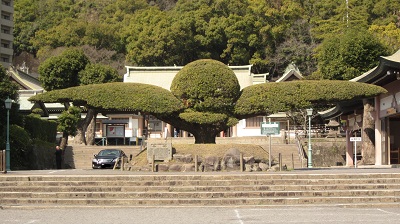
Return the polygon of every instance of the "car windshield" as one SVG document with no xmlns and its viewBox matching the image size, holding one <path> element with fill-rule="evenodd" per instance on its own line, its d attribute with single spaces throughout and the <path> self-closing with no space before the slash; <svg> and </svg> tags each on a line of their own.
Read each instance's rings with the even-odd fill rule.
<svg viewBox="0 0 400 224">
<path fill-rule="evenodd" d="M 98 155 L 101 156 L 119 156 L 120 153 L 119 150 L 115 150 L 111 149 L 112 150 L 104 150 L 100 151 Z"/>
</svg>

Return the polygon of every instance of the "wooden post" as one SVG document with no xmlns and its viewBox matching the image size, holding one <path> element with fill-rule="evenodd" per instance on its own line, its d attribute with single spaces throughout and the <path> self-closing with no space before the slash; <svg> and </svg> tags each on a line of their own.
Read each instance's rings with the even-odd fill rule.
<svg viewBox="0 0 400 224">
<path fill-rule="evenodd" d="M 125 165 L 124 157 L 121 157 L 121 163 L 120 168 L 123 172 L 124 170 L 124 163 Z"/>
<path fill-rule="evenodd" d="M 240 172 L 243 172 L 243 153 L 240 153 Z"/>
<path fill-rule="evenodd" d="M 114 165 L 113 170 L 115 170 L 117 165 L 119 161 L 119 159 L 118 157 Z"/>
<path fill-rule="evenodd" d="M 279 162 L 278 160 L 279 166 L 279 171 L 282 171 L 282 157 L 280 152 L 279 154 L 278 158 L 279 156 Z"/>
<path fill-rule="evenodd" d="M 195 155 L 195 161 L 193 162 L 195 162 L 194 166 L 195 168 L 195 172 L 199 171 L 198 170 L 198 155 Z"/>
<path fill-rule="evenodd" d="M 290 123 L 288 119 L 287 121 L 287 134 L 288 144 L 290 144 Z"/>
<path fill-rule="evenodd" d="M 152 172 L 155 172 L 155 155 L 153 155 L 152 158 Z"/>
</svg>

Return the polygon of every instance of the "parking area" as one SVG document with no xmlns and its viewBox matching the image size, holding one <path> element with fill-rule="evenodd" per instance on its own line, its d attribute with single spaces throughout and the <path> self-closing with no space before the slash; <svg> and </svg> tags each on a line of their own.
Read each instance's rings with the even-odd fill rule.
<svg viewBox="0 0 400 224">
<path fill-rule="evenodd" d="M 53 223 L 63 224 L 82 223 L 88 224 L 109 223 L 129 224 L 136 223 L 169 224 L 250 224 L 273 223 L 346 223 L 351 224 L 359 223 L 370 224 L 397 223 L 400 218 L 400 208 L 369 208 L 365 209 L 353 208 L 325 207 L 285 207 L 263 208 L 216 208 L 212 207 L 190 208 L 177 207 L 173 208 L 120 208 L 116 209 L 108 208 L 88 208 L 82 209 L 66 208 L 60 209 L 26 210 L 10 209 L 0 210 L 0 224 L 15 224 L 38 223 L 42 224 Z"/>
</svg>

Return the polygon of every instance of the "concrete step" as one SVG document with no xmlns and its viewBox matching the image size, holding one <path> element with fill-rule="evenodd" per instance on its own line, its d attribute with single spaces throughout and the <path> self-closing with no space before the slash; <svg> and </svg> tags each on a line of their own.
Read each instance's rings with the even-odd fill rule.
<svg viewBox="0 0 400 224">
<path fill-rule="evenodd" d="M 116 200 L 120 199 L 143 198 L 149 199 L 154 198 L 190 198 L 194 199 L 215 198 L 252 198 L 297 197 L 372 197 L 370 196 L 379 197 L 377 196 L 386 197 L 400 197 L 400 189 L 392 190 L 385 189 L 373 190 L 334 190 L 328 191 L 324 190 L 318 191 L 304 191 L 306 190 L 298 191 L 239 191 L 203 192 L 196 191 L 192 192 L 185 191 L 181 192 L 176 191 L 172 192 L 164 191 L 166 192 L 132 192 L 128 191 L 118 192 L 111 191 L 97 192 L 88 191 L 74 192 L 15 192 L 0 192 L 0 198 L 6 199 L 19 198 L 56 198 L 61 199 L 78 198 L 101 199 L 111 199 Z"/>
<path fill-rule="evenodd" d="M 378 204 L 382 206 L 389 206 L 400 202 L 400 173 L 303 174 L 277 173 L 237 174 L 212 173 L 194 174 L 140 174 L 110 175 L 98 175 L 94 171 L 93 175 L 0 175 L 0 204 L 2 208 L 37 208 L 49 206 L 77 206 L 105 207 L 148 206 L 279 206 L 288 205 L 292 206 L 301 205 L 339 205 L 367 207 Z"/>
<path fill-rule="evenodd" d="M 260 180 L 242 179 L 233 180 L 231 179 L 206 179 L 202 180 L 190 179 L 168 179 L 162 180 L 140 179 L 133 179 L 131 180 L 122 178 L 122 179 L 117 178 L 113 179 L 109 177 L 104 179 L 100 177 L 95 177 L 95 179 L 88 177 L 88 179 L 72 178 L 67 178 L 58 180 L 53 178 L 47 180 L 33 181 L 35 180 L 23 181 L 24 180 L 5 181 L 1 186 L 13 186 L 17 187 L 30 186 L 116 186 L 114 185 L 123 186 L 236 186 L 240 185 L 255 186 L 270 186 L 283 185 L 287 186 L 294 185 L 308 185 L 312 186 L 321 185 L 326 186 L 331 185 L 341 187 L 337 185 L 351 185 L 380 184 L 400 184 L 400 178 L 386 178 L 350 179 L 310 179 L 312 180 L 304 179 L 258 179 Z"/>
<path fill-rule="evenodd" d="M 331 185 L 336 186 L 350 184 L 354 185 L 379 184 L 400 184 L 400 178 L 395 178 L 361 179 L 352 180 L 346 179 L 315 179 L 311 180 L 303 179 L 289 179 L 257 180 L 223 180 L 225 179 L 217 180 L 140 180 L 123 180 L 116 179 L 112 180 L 108 179 L 104 180 L 100 177 L 97 177 L 98 180 L 57 180 L 35 181 L 9 181 L 0 183 L 0 186 L 13 186 L 17 187 L 26 186 L 116 186 L 114 185 L 123 186 L 239 186 L 245 185 L 250 186 L 270 186 L 283 185 L 287 186 L 296 185 L 294 186 L 303 185 L 309 185 L 311 186 L 322 185 L 326 186 Z"/>
<path fill-rule="evenodd" d="M 104 185 L 97 185 L 74 186 L 52 186 L 46 185 L 24 186 L 4 186 L 0 187 L 0 192 L 43 192 L 43 188 L 46 187 L 46 192 L 228 192 L 237 191 L 241 192 L 248 191 L 339 191 L 344 190 L 348 191 L 367 190 L 396 190 L 400 189 L 400 184 L 366 184 L 362 185 L 358 184 L 327 185 L 271 185 L 267 186 L 263 185 L 255 186 L 244 185 L 228 186 L 125 186 L 117 185 L 119 186 L 111 185 L 106 186 Z"/>
<path fill-rule="evenodd" d="M 89 170 L 91 174 L 83 175 L 4 175 L 0 175 L 0 181 L 2 184 L 8 182 L 16 181 L 20 183 L 24 181 L 29 182 L 51 181 L 60 182 L 66 181 L 67 182 L 80 181 L 78 182 L 91 181 L 159 181 L 176 181 L 180 180 L 195 181 L 205 181 L 209 180 L 226 181 L 238 181 L 242 180 L 249 181 L 276 181 L 280 180 L 285 181 L 306 181 L 313 182 L 325 180 L 334 181 L 359 181 L 378 182 L 397 181 L 400 177 L 400 173 L 371 173 L 327 174 L 301 174 L 288 172 L 278 173 L 271 173 L 267 172 L 259 173 L 237 173 L 233 174 L 221 172 L 189 173 L 176 174 L 172 173 L 167 173 L 162 175 L 149 173 L 122 172 L 114 175 L 97 173 L 96 170 Z M 116 173 L 110 169 L 111 173 Z"/>
</svg>

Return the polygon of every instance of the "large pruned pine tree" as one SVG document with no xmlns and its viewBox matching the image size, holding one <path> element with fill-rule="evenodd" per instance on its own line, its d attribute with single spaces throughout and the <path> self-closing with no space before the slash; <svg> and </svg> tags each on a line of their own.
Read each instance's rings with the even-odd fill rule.
<svg viewBox="0 0 400 224">
<path fill-rule="evenodd" d="M 238 120 L 260 115 L 268 115 L 278 112 L 324 105 L 343 101 L 368 99 L 387 91 L 378 86 L 362 83 L 332 80 L 297 81 L 278 83 L 266 83 L 249 86 L 241 90 L 237 79 L 233 71 L 226 65 L 218 61 L 207 59 L 201 59 L 188 64 L 175 76 L 169 91 L 157 86 L 137 83 L 111 83 L 87 85 L 52 91 L 31 97 L 30 101 L 55 102 L 69 102 L 99 111 L 129 111 L 150 114 L 176 127 L 194 134 L 196 144 L 215 143 L 216 136 L 219 132 L 237 124 Z"/>
</svg>

